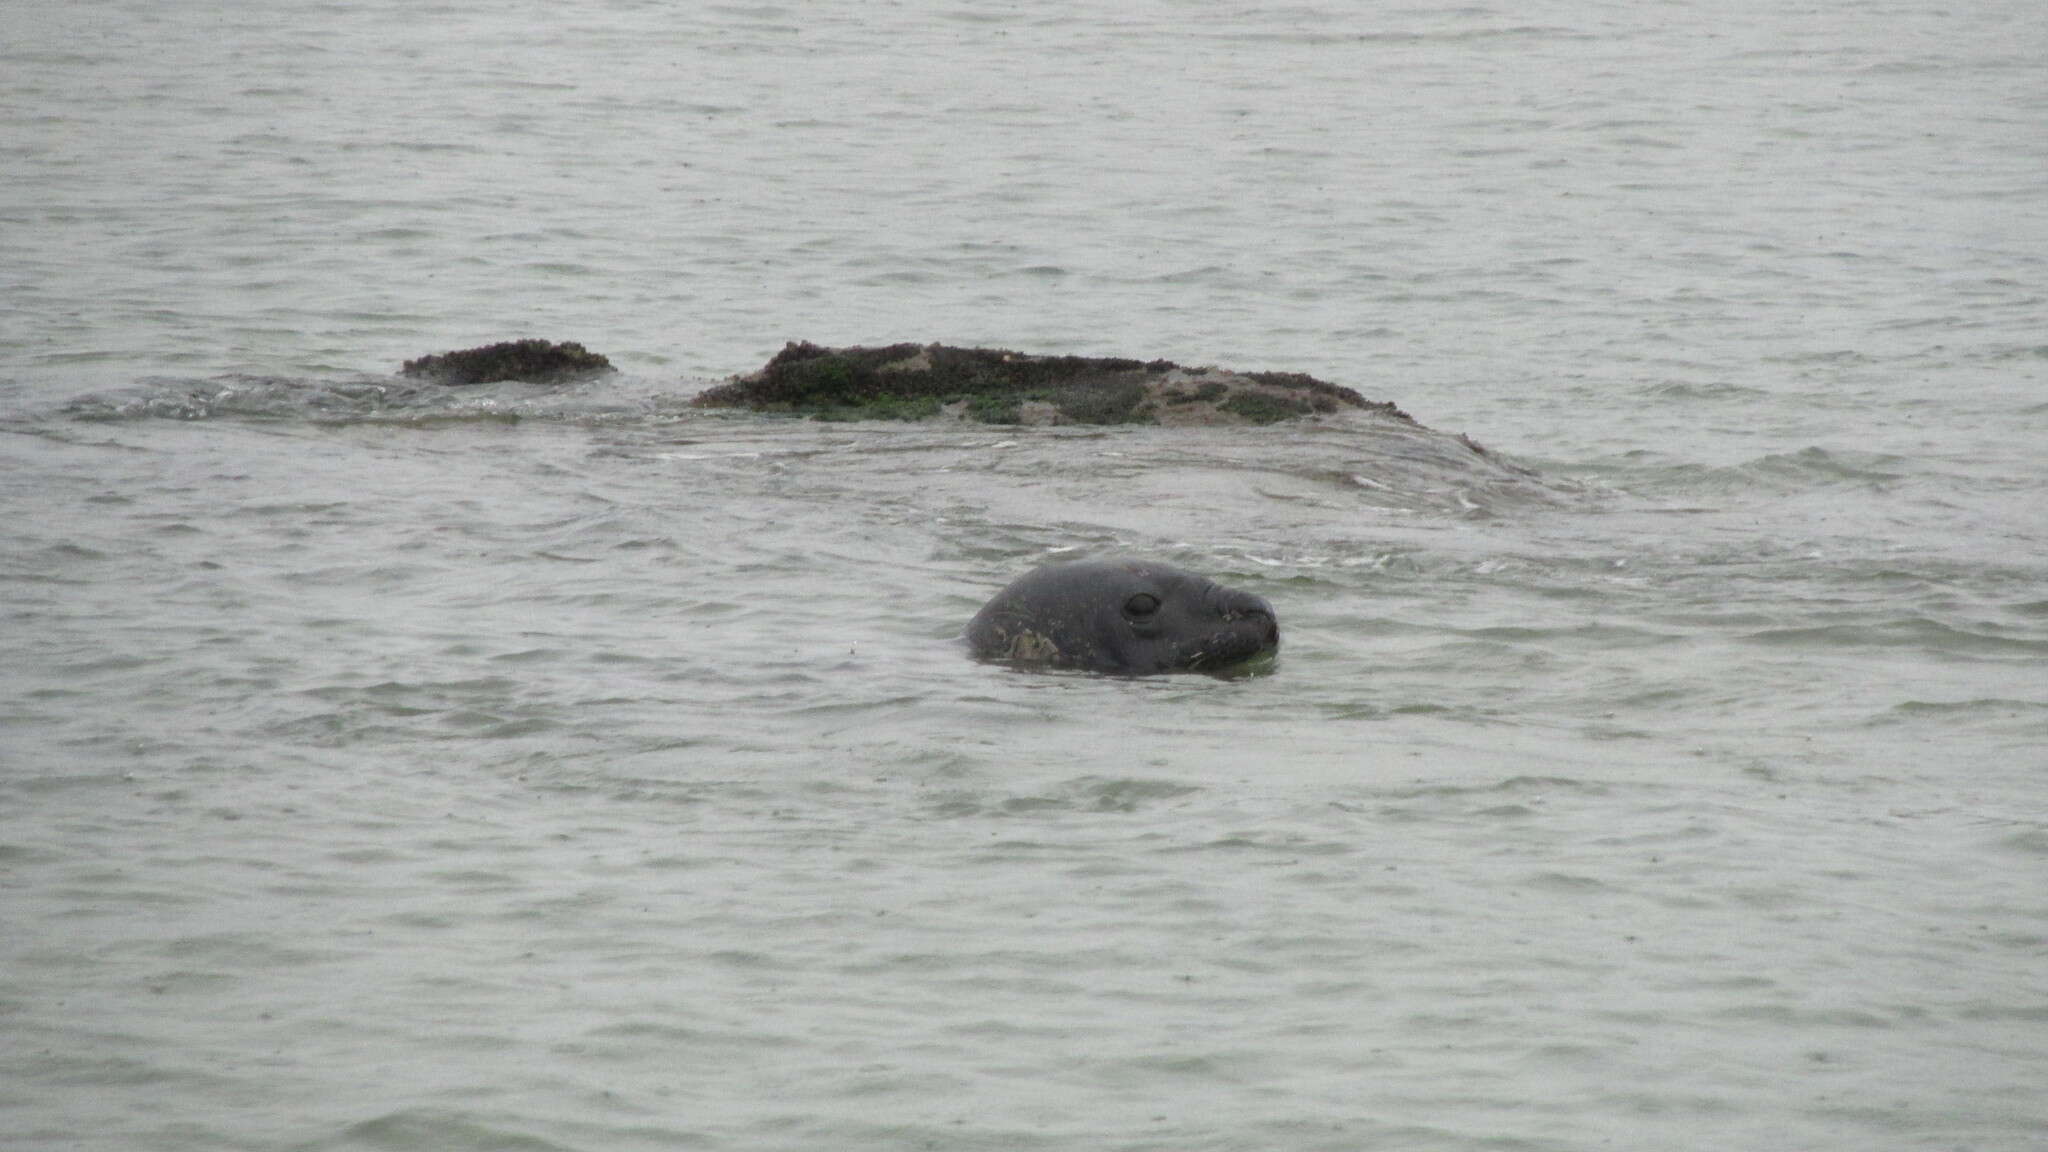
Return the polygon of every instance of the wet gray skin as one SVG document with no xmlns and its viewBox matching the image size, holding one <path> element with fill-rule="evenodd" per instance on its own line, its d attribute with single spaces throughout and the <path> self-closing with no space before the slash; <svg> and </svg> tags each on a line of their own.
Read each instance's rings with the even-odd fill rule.
<svg viewBox="0 0 2048 1152">
<path fill-rule="evenodd" d="M 969 623 L 966 636 L 975 658 L 1021 665 L 1137 675 L 1186 671 L 1221 672 L 1278 651 L 1278 623 L 1270 603 L 1255 595 L 1219 585 L 1201 576 L 1161 563 L 1133 560 L 1098 560 L 1043 566 L 1019 578 L 991 599 Z"/>
</svg>

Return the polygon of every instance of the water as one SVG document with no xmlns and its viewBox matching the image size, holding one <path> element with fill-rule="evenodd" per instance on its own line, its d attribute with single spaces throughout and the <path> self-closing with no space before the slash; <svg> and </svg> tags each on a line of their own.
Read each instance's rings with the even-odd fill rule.
<svg viewBox="0 0 2048 1152">
<path fill-rule="evenodd" d="M 2048 1141 L 2048 535 L 2046 13 L 2031 3 L 1823 6 L 1558 3 L 1385 9 L 1217 4 L 532 5 L 456 0 L 437 5 L 17 5 L 0 53 L 0 224 L 7 254 L 0 324 L 0 1145 L 30 1149 L 867 1148 L 1137 1149 L 2034 1148 Z M 933 340 L 1310 372 L 1400 404 L 1441 435 L 1405 435 L 1365 420 L 1245 430 L 1045 430 L 812 424 L 690 411 L 687 396 L 792 340 Z M 1286 641 L 1274 674 L 1249 680 L 1021 674 L 968 662 L 956 636 L 985 595 L 1041 559 L 1113 551 L 1165 557 L 1271 599 Z M 587 386 L 434 389 L 388 375 L 407 356 L 524 335 L 583 340 L 625 369 Z"/>
</svg>

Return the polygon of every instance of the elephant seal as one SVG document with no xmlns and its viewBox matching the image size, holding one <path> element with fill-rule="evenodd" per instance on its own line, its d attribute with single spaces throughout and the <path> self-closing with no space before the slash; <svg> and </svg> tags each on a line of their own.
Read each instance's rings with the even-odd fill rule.
<svg viewBox="0 0 2048 1152">
<path fill-rule="evenodd" d="M 1134 675 L 1189 671 L 1217 672 L 1277 651 L 1280 637 L 1272 605 L 1255 595 L 1221 586 L 1201 576 L 1161 563 L 1120 558 L 1047 565 L 1023 575 L 991 599 L 968 624 L 966 637 L 976 659 L 1024 665 Z"/>
</svg>

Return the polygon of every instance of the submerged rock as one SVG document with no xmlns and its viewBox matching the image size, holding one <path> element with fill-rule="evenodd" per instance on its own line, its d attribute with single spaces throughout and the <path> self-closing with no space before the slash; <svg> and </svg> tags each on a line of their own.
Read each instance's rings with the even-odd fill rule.
<svg viewBox="0 0 2048 1152">
<path fill-rule="evenodd" d="M 524 339 L 422 357 L 404 362 L 400 374 L 453 385 L 516 381 L 553 383 L 616 371 L 607 358 L 573 342 L 556 343 L 537 339 Z"/>
<path fill-rule="evenodd" d="M 759 370 L 704 391 L 693 404 L 803 414 L 826 420 L 950 418 L 996 424 L 1156 424 L 1160 425 L 1255 424 L 1356 409 L 1412 423 L 1411 418 L 1390 403 L 1370 403 L 1354 390 L 1301 374 L 1184 367 L 1166 360 L 1030 355 L 1004 350 L 907 343 L 878 347 L 831 348 L 793 341 Z"/>
</svg>

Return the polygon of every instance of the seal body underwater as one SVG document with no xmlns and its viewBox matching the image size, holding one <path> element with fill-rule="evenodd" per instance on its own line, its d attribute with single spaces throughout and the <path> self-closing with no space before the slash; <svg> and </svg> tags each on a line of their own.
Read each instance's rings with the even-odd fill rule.
<svg viewBox="0 0 2048 1152">
<path fill-rule="evenodd" d="M 970 622 L 966 633 L 971 652 L 978 659 L 1024 665 L 1137 675 L 1183 671 L 1219 672 L 1278 650 L 1278 622 L 1270 604 L 1261 597 L 1217 584 L 1197 574 L 1158 562 L 1114 559 L 1047 565 L 1023 575 L 991 599 Z"/>
</svg>

